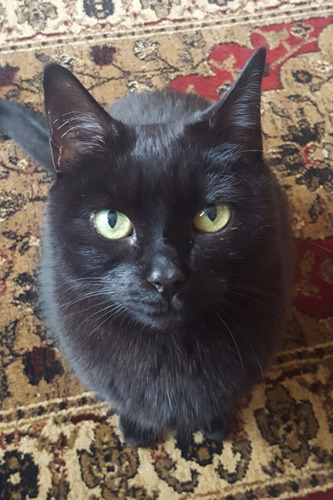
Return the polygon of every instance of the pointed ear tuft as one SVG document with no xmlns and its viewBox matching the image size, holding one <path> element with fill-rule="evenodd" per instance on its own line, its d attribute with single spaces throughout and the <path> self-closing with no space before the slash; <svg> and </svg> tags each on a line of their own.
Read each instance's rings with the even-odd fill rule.
<svg viewBox="0 0 333 500">
<path fill-rule="evenodd" d="M 224 140 L 235 142 L 241 144 L 248 149 L 262 149 L 260 110 L 261 90 L 261 83 L 265 66 L 266 49 L 261 46 L 248 61 L 237 79 L 220 101 L 211 107 L 207 112 L 210 128 Z"/>
<path fill-rule="evenodd" d="M 57 64 L 50 64 L 44 70 L 44 89 L 46 114 L 48 119 L 50 132 L 50 144 L 55 168 L 59 172 L 63 172 L 69 167 L 74 165 L 78 158 L 90 153 L 98 153 L 105 151 L 109 137 L 115 137 L 121 132 L 122 124 L 111 118 L 108 114 L 95 100 L 71 72 Z"/>
</svg>

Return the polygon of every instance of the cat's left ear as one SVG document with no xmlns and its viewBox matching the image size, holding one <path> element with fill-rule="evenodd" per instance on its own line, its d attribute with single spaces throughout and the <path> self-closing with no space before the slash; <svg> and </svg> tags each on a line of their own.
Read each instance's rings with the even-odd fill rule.
<svg viewBox="0 0 333 500">
<path fill-rule="evenodd" d="M 215 104 L 205 112 L 205 118 L 209 120 L 209 126 L 214 135 L 223 138 L 223 141 L 229 141 L 235 143 L 240 144 L 249 150 L 257 150 L 262 149 L 261 124 L 260 115 L 261 83 L 265 66 L 266 52 L 265 48 L 261 46 L 248 61 L 235 82 L 217 104 Z"/>
<path fill-rule="evenodd" d="M 65 68 L 57 64 L 50 64 L 44 70 L 44 84 L 45 106 L 49 125 L 51 150 L 56 171 L 64 172 L 76 165 L 78 159 L 87 154 L 96 154 L 103 153 L 109 145 L 120 141 L 119 136 L 124 133 L 125 126 L 116 120 L 112 119 L 108 113 L 97 103 L 91 95 L 73 74 Z"/>
</svg>

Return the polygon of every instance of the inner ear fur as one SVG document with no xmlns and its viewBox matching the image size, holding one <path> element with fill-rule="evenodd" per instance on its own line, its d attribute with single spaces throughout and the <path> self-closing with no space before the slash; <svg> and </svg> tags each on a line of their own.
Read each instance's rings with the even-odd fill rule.
<svg viewBox="0 0 333 500">
<path fill-rule="evenodd" d="M 116 138 L 122 131 L 124 127 L 120 122 L 111 118 L 109 114 L 99 105 L 87 90 L 71 72 L 57 64 L 50 64 L 44 70 L 44 83 L 45 107 L 49 125 L 51 150 L 55 168 L 58 172 L 62 172 L 75 163 L 80 156 L 90 153 L 98 153 L 106 149 L 110 138 Z"/>
</svg>

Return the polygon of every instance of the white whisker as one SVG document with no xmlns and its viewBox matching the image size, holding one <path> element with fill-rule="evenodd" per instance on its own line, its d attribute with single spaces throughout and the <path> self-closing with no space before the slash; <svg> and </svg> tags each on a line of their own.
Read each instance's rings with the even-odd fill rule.
<svg viewBox="0 0 333 500">
<path fill-rule="evenodd" d="M 219 313 L 215 310 L 215 312 L 228 331 L 231 337 L 236 348 L 237 353 L 240 361 L 243 373 L 245 373 L 245 371 L 243 361 L 238 345 L 234 336 L 231 330 L 227 324 L 223 319 Z"/>
<path fill-rule="evenodd" d="M 226 310 L 224 309 L 223 311 L 235 325 L 242 336 L 247 342 L 257 362 L 260 371 L 264 386 L 266 389 L 266 384 L 263 367 L 255 350 L 253 346 L 250 341 L 232 315 L 228 314 Z M 239 309 L 246 310 L 240 306 L 237 306 Z M 229 306 L 230 308 L 230 304 L 228 304 Z M 253 315 L 250 316 L 254 317 Z"/>
</svg>

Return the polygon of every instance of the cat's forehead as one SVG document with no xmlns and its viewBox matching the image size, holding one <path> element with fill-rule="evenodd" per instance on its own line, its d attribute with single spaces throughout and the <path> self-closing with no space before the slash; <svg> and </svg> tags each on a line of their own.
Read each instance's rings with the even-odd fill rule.
<svg viewBox="0 0 333 500">
<path fill-rule="evenodd" d="M 205 201 L 213 201 L 222 195 L 221 191 L 228 189 L 235 182 L 230 183 L 230 177 L 239 177 L 230 166 L 230 157 L 233 162 L 238 160 L 238 152 L 233 145 L 221 145 L 213 147 L 203 141 L 192 142 L 185 132 L 186 127 L 178 124 L 144 124 L 136 129 L 136 139 L 126 151 L 125 155 L 121 155 L 114 166 L 112 154 L 106 170 L 107 183 L 113 196 L 137 204 L 147 205 L 163 203 L 168 205 L 181 204 L 188 205 L 199 204 Z"/>
<path fill-rule="evenodd" d="M 185 126 L 169 124 L 148 124 L 137 127 L 135 140 L 120 144 L 116 151 L 112 143 L 104 156 L 89 158 L 76 172 L 81 172 L 80 176 L 72 175 L 73 185 L 77 186 L 76 192 L 82 197 L 82 192 L 103 208 L 110 206 L 121 211 L 142 209 L 151 213 L 157 211 L 160 205 L 165 210 L 191 212 L 199 209 L 206 204 L 221 200 L 233 199 L 236 190 L 238 198 L 240 193 L 239 179 L 243 181 L 239 173 L 238 151 L 235 146 L 219 144 L 214 146 L 203 140 L 194 140 L 186 135 Z"/>
<path fill-rule="evenodd" d="M 164 123 L 160 124 L 147 124 L 136 127 L 136 139 L 132 155 L 140 160 L 157 159 L 166 161 L 174 155 L 179 150 L 180 142 L 184 135 L 184 127 L 179 123 L 172 124 L 168 123 Z"/>
<path fill-rule="evenodd" d="M 85 178 L 88 184 L 87 189 L 93 185 L 96 187 L 92 191 L 102 193 L 106 204 L 108 199 L 120 210 L 126 211 L 128 207 L 156 211 L 160 205 L 167 206 L 192 206 L 193 200 L 198 198 L 204 190 L 203 181 L 199 183 L 198 174 L 195 175 L 196 168 L 179 139 L 179 133 L 169 127 L 149 125 L 144 127 L 140 127 L 134 144 L 129 145 L 117 155 L 112 152 L 99 164 L 97 168 L 91 169 L 89 164 L 87 170 L 88 174 Z"/>
</svg>

